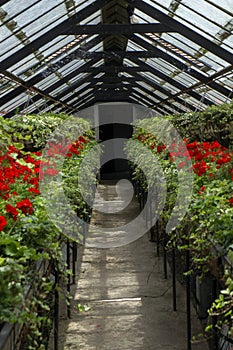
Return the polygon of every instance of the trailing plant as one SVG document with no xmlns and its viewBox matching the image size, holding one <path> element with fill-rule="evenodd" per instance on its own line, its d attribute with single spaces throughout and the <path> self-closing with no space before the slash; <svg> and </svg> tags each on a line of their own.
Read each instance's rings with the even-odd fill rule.
<svg viewBox="0 0 233 350">
<path fill-rule="evenodd" d="M 45 115 L 45 123 L 40 123 L 36 126 L 36 117 L 26 116 L 26 122 L 21 116 L 22 122 L 29 125 L 32 120 L 31 127 L 24 129 L 18 121 L 4 120 L 0 128 L 0 132 L 3 139 L 0 151 L 0 251 L 0 323 L 8 322 L 12 323 L 16 322 L 27 325 L 28 331 L 28 338 L 23 349 L 43 349 L 43 337 L 41 333 L 41 328 L 49 323 L 49 317 L 46 317 L 51 307 L 49 300 L 54 285 L 49 276 L 52 269 L 57 271 L 63 279 L 67 278 L 68 272 L 61 251 L 61 245 L 63 241 L 67 240 L 59 226 L 55 225 L 48 216 L 44 201 L 40 194 L 39 182 L 39 176 L 52 179 L 60 172 L 65 193 L 73 207 L 79 214 L 86 215 L 87 205 L 82 197 L 82 193 L 76 190 L 78 186 L 78 179 L 76 175 L 83 170 L 89 172 L 94 182 L 95 168 L 98 163 L 98 153 L 94 152 L 93 161 L 89 168 L 81 169 L 83 156 L 96 145 L 94 135 L 86 121 L 75 118 L 77 131 L 80 135 L 76 141 L 68 143 L 65 148 L 67 130 L 60 134 L 58 139 L 52 139 L 52 143 L 47 146 L 50 151 L 51 159 L 44 159 L 41 151 L 25 152 L 25 141 L 29 132 L 39 137 L 33 137 L 33 148 L 42 147 L 45 143 L 44 137 L 51 137 L 51 133 L 66 116 L 49 116 Z M 39 267 L 42 261 L 46 264 L 48 274 L 42 276 Z M 62 169 L 57 168 L 57 158 L 62 158 Z M 12 136 L 23 142 L 12 144 Z M 16 131 L 20 131 L 20 135 L 16 133 L 14 128 L 17 123 Z M 93 189 L 89 192 L 89 196 L 93 196 Z M 43 116 L 38 116 L 37 120 L 42 120 Z M 35 126 L 37 132 L 33 132 Z M 61 151 L 65 149 L 65 153 Z"/>
<path fill-rule="evenodd" d="M 220 105 L 216 105 L 208 106 L 204 111 L 200 112 L 193 112 L 177 115 L 169 116 L 169 119 L 179 132 L 183 138 L 187 138 L 191 141 L 200 141 L 200 142 L 216 140 L 222 145 L 226 147 L 232 147 L 233 143 L 233 102 L 229 103 L 225 103 Z"/>
<path fill-rule="evenodd" d="M 232 229 L 233 215 L 233 190 L 232 186 L 233 176 L 233 153 L 231 149 L 223 146 L 228 143 L 230 147 L 232 118 L 232 104 L 208 108 L 203 113 L 181 116 L 169 116 L 162 119 L 158 117 L 137 121 L 134 125 L 134 132 L 132 138 L 125 147 L 128 156 L 135 164 L 132 170 L 133 179 L 139 182 L 146 191 L 151 186 L 158 186 L 157 196 L 161 191 L 166 191 L 166 202 L 160 217 L 165 228 L 168 222 L 178 197 L 180 189 L 179 178 L 191 169 L 193 173 L 193 187 L 186 189 L 187 193 L 192 192 L 192 199 L 185 216 L 175 230 L 170 230 L 170 241 L 168 245 L 176 246 L 182 251 L 190 249 L 192 260 L 190 274 L 192 270 L 204 273 L 209 269 L 214 273 L 216 278 L 229 281 L 221 270 L 216 271 L 215 260 L 222 256 L 228 255 L 233 243 L 233 233 Z M 147 149 L 154 157 L 155 163 L 159 162 L 165 180 L 162 181 L 167 187 L 161 187 L 157 180 L 151 181 L 150 176 L 153 172 L 152 168 L 158 169 L 157 163 L 155 167 L 151 157 L 145 157 L 138 144 Z M 216 309 L 224 311 L 224 307 L 232 302 L 232 293 L 226 293 L 227 288 L 214 303 L 210 311 L 210 315 Z M 221 246 L 218 257 L 212 247 L 216 244 Z M 211 125 L 216 122 L 215 129 L 207 128 L 207 121 Z M 180 142 L 176 130 L 184 137 L 184 141 Z M 224 321 L 229 322 L 229 313 L 226 317 L 223 311 Z M 228 136 L 228 141 L 224 138 L 223 134 Z M 159 178 L 161 184 L 162 177 L 160 173 Z M 232 321 L 229 330 L 232 331 Z M 224 296 L 228 295 L 226 301 Z M 159 175 L 156 169 L 155 174 Z"/>
</svg>

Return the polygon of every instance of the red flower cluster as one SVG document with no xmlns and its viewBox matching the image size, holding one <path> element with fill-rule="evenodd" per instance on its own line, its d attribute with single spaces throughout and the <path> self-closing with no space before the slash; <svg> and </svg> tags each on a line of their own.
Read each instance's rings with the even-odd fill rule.
<svg viewBox="0 0 233 350">
<path fill-rule="evenodd" d="M 73 155 L 71 154 L 79 155 L 81 150 L 85 149 L 84 148 L 83 143 L 86 143 L 85 139 L 81 137 L 80 136 L 79 139 L 81 138 L 82 141 L 79 140 L 72 144 L 67 155 L 67 157 L 71 157 Z"/>
<path fill-rule="evenodd" d="M 69 149 L 71 145 L 69 144 L 68 144 L 64 146 L 62 144 L 58 143 L 47 142 L 49 147 L 47 151 L 47 156 L 52 157 L 59 155 L 65 156 Z"/>
<path fill-rule="evenodd" d="M 51 176 L 57 175 L 56 162 L 52 161 L 44 161 L 40 159 L 42 152 L 35 152 L 25 155 L 19 150 L 11 144 L 5 152 L 2 148 L 0 152 L 0 201 L 4 203 L 5 200 L 4 209 L 6 214 L 0 216 L 0 231 L 4 230 L 7 224 L 7 221 L 12 220 L 16 221 L 19 217 L 21 213 L 28 215 L 33 214 L 33 197 L 40 194 L 39 187 L 39 173 L 41 173 L 42 177 L 46 175 Z M 79 155 L 80 151 L 84 149 L 84 144 L 91 141 L 85 136 L 80 136 L 76 143 L 64 145 L 50 143 L 47 155 L 49 155 L 53 158 L 57 155 L 61 155 L 70 157 L 74 154 Z M 15 192 L 19 185 L 23 187 L 23 196 L 20 190 Z M 26 189 L 28 194 L 24 194 Z M 21 193 L 20 196 L 17 192 Z"/>
<path fill-rule="evenodd" d="M 22 211 L 22 213 L 26 214 L 30 214 L 30 216 L 33 212 L 33 206 L 31 201 L 27 198 L 26 198 L 21 201 L 16 204 L 18 205 L 16 205 L 18 209 Z"/>
<path fill-rule="evenodd" d="M 7 225 L 7 221 L 5 217 L 1 215 L 0 218 L 0 231 L 3 231 L 6 225 Z"/>
<path fill-rule="evenodd" d="M 152 135 L 149 133 L 145 134 L 139 134 L 137 138 L 139 141 L 143 143 L 147 140 L 153 136 L 154 135 Z"/>
<path fill-rule="evenodd" d="M 160 153 L 167 148 L 166 147 L 165 145 L 158 145 L 157 148 L 157 152 Z"/>
<path fill-rule="evenodd" d="M 33 154 L 24 156 L 21 151 L 14 146 L 9 146 L 7 151 L 1 154 L 0 159 L 1 168 L 0 171 L 0 200 L 6 203 L 4 207 L 6 212 L 5 216 L 1 215 L 0 231 L 4 229 L 7 223 L 10 219 L 17 220 L 20 212 L 27 214 L 33 214 L 33 209 L 32 202 L 27 198 L 21 199 L 17 192 L 15 190 L 22 182 L 22 186 L 27 190 L 28 186 L 28 195 L 33 198 L 37 194 L 39 193 L 38 186 L 38 176 L 37 172 L 40 164 L 40 160 L 36 160 L 33 156 Z M 35 166 L 28 166 L 21 162 L 22 158 L 24 162 L 33 164 Z M 40 156 L 41 152 L 36 152 L 35 155 L 36 157 Z M 16 153 L 17 157 L 14 157 Z"/>
<path fill-rule="evenodd" d="M 17 219 L 18 212 L 16 208 L 10 204 L 7 204 L 5 208 L 7 212 L 8 213 L 12 215 L 14 221 L 18 220 Z"/>
<path fill-rule="evenodd" d="M 72 144 L 69 142 L 66 143 L 66 145 L 64 145 L 60 143 L 55 143 L 49 142 L 48 145 L 49 147 L 47 151 L 47 156 L 51 157 L 55 157 L 58 155 L 60 155 L 70 157 L 73 155 L 71 154 L 79 155 L 81 150 L 85 149 L 84 148 L 84 144 L 87 144 L 85 143 L 90 142 L 89 138 L 85 136 L 79 136 L 78 140 L 77 140 Z"/>
<path fill-rule="evenodd" d="M 232 161 L 233 155 L 224 147 L 219 144 L 218 141 L 206 142 L 198 142 L 186 143 L 187 150 L 185 146 L 181 144 L 180 145 L 172 144 L 170 148 L 170 159 L 173 160 L 177 158 L 191 158 L 193 161 L 193 169 L 195 173 L 199 176 L 204 175 L 208 170 L 212 168 L 211 163 L 215 163 L 216 170 L 218 169 L 223 165 Z M 179 164 L 179 168 L 182 168 L 186 163 L 184 161 Z"/>
<path fill-rule="evenodd" d="M 226 170 L 228 170 L 231 179 L 233 180 L 233 168 L 229 166 L 233 159 L 233 153 L 229 151 L 226 147 L 222 146 L 218 141 L 206 142 L 199 142 L 195 141 L 190 143 L 185 138 L 184 142 L 176 143 L 171 144 L 168 149 L 168 156 L 171 162 L 178 161 L 177 166 L 180 169 L 187 165 L 187 160 L 192 159 L 192 169 L 197 176 L 201 177 L 206 175 L 210 178 L 219 169 L 224 166 Z M 159 153 L 166 149 L 165 145 L 156 145 L 156 139 L 150 134 L 140 134 L 136 137 L 140 142 L 148 144 L 148 147 L 155 150 Z M 198 193 L 201 194 L 205 191 L 205 186 L 202 186 Z M 233 196 L 229 200 L 230 205 L 233 206 Z M 226 168 L 226 164 L 229 164 L 228 169 Z"/>
</svg>

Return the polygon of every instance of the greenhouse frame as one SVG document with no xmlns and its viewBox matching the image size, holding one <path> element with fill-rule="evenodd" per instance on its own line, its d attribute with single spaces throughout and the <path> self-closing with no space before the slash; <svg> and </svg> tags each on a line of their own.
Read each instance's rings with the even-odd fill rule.
<svg viewBox="0 0 233 350">
<path fill-rule="evenodd" d="M 85 0 L 0 0 L 0 313 L 0 350 L 166 350 L 233 350 L 233 88 L 233 0 Z"/>
</svg>

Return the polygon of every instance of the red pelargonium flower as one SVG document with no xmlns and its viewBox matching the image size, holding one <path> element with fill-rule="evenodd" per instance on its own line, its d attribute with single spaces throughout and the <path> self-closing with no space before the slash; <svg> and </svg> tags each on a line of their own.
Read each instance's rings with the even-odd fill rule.
<svg viewBox="0 0 233 350">
<path fill-rule="evenodd" d="M 6 225 L 7 225 L 7 221 L 5 217 L 4 216 L 0 216 L 0 231 L 3 231 Z"/>
<path fill-rule="evenodd" d="M 16 208 L 13 206 L 9 204 L 7 204 L 6 207 L 6 211 L 13 216 L 13 218 L 16 222 L 17 218 L 18 212 Z"/>
<path fill-rule="evenodd" d="M 32 187 L 27 190 L 30 192 L 36 194 L 40 194 L 40 191 L 36 188 Z"/>
<path fill-rule="evenodd" d="M 32 177 L 31 179 L 30 177 L 29 183 L 34 185 L 37 186 L 38 186 L 38 181 L 39 181 L 38 177 Z"/>
<path fill-rule="evenodd" d="M 183 161 L 182 162 L 178 164 L 178 168 L 180 169 L 186 165 L 186 163 L 187 162 Z"/>
<path fill-rule="evenodd" d="M 9 153 L 8 151 L 9 155 L 11 153 L 20 153 L 20 150 L 15 147 L 14 145 L 9 145 L 8 147 Z"/>
<path fill-rule="evenodd" d="M 218 141 L 212 141 L 211 145 L 212 149 L 217 148 L 221 148 L 222 147 Z"/>
<path fill-rule="evenodd" d="M 6 200 L 10 198 L 10 194 L 8 193 L 7 193 L 3 195 L 2 194 L 2 198 Z"/>
<path fill-rule="evenodd" d="M 78 140 L 80 141 L 78 142 L 86 143 L 87 141 L 83 136 L 79 136 Z"/>
<path fill-rule="evenodd" d="M 2 192 L 10 190 L 10 187 L 5 183 L 0 183 L 0 191 L 4 191 Z"/>
<path fill-rule="evenodd" d="M 72 145 L 69 150 L 69 153 L 79 155 L 80 153 L 81 152 L 77 150 L 77 145 L 75 144 L 76 145 Z"/>
<path fill-rule="evenodd" d="M 160 153 L 165 149 L 166 149 L 166 146 L 164 145 L 158 145 L 157 148 L 157 152 Z"/>
<path fill-rule="evenodd" d="M 206 187 L 205 186 L 201 186 L 200 191 L 199 190 L 198 194 L 201 194 L 205 191 Z"/>
<path fill-rule="evenodd" d="M 230 206 L 233 206 L 233 198 L 232 196 L 229 200 Z"/>
<path fill-rule="evenodd" d="M 22 213 L 26 214 L 30 214 L 30 216 L 33 212 L 33 208 L 32 203 L 28 198 L 26 198 L 21 201 L 17 203 L 16 207 L 22 211 Z"/>
<path fill-rule="evenodd" d="M 222 156 L 215 162 L 220 165 L 221 165 L 231 161 L 231 155 L 228 153 L 224 153 L 226 154 L 222 154 Z"/>
<path fill-rule="evenodd" d="M 202 161 L 198 162 L 193 165 L 194 171 L 198 176 L 202 176 L 205 172 L 206 173 L 207 170 L 210 169 L 210 165 L 209 167 L 203 159 Z"/>
<path fill-rule="evenodd" d="M 34 158 L 29 155 L 28 154 L 25 158 L 24 156 L 24 160 L 28 163 L 32 163 L 33 165 L 36 161 Z"/>
<path fill-rule="evenodd" d="M 49 142 L 48 145 L 49 145 L 49 149 L 47 151 L 47 156 L 51 156 L 52 157 L 59 154 L 61 155 L 65 155 L 70 147 L 71 145 L 72 144 L 68 144 L 65 146 L 61 145 L 63 144 Z"/>
<path fill-rule="evenodd" d="M 44 174 L 48 175 L 53 176 L 57 175 L 59 172 L 59 171 L 53 168 L 49 168 L 45 170 Z"/>
<path fill-rule="evenodd" d="M 138 138 L 139 141 L 143 141 L 143 135 L 139 134 L 137 138 Z"/>
<path fill-rule="evenodd" d="M 42 152 L 40 151 L 36 151 L 38 152 L 34 152 L 35 155 L 40 156 L 42 155 Z"/>
</svg>

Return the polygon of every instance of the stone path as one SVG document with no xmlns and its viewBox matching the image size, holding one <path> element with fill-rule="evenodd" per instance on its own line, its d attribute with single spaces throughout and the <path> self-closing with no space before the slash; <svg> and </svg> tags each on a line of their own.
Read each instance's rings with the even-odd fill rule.
<svg viewBox="0 0 233 350">
<path fill-rule="evenodd" d="M 144 236 L 129 244 L 119 247 L 106 249 L 85 247 L 83 251 L 78 282 L 73 291 L 74 297 L 71 308 L 72 316 L 70 320 L 64 320 L 62 325 L 63 331 L 60 336 L 60 349 L 66 350 L 186 350 L 186 329 L 185 292 L 183 287 L 178 284 L 177 312 L 172 311 L 172 284 L 169 271 L 168 279 L 164 280 L 162 258 L 156 257 L 155 244 L 150 242 L 146 233 Z M 96 223 L 98 237 L 98 226 L 108 227 L 109 221 L 115 220 L 117 216 L 121 224 L 128 222 L 130 215 L 135 216 L 138 211 L 138 205 L 135 199 L 125 210 L 116 214 L 108 214 L 94 213 L 91 221 Z M 100 204 L 101 200 L 116 196 L 115 187 L 110 183 L 101 186 L 97 197 L 97 208 Z M 202 330 L 193 310 L 193 335 L 198 334 Z M 208 350 L 206 343 L 193 344 L 193 350 Z M 115 198 L 119 200 L 119 196 Z M 91 240 L 91 236 L 87 239 Z"/>
</svg>

